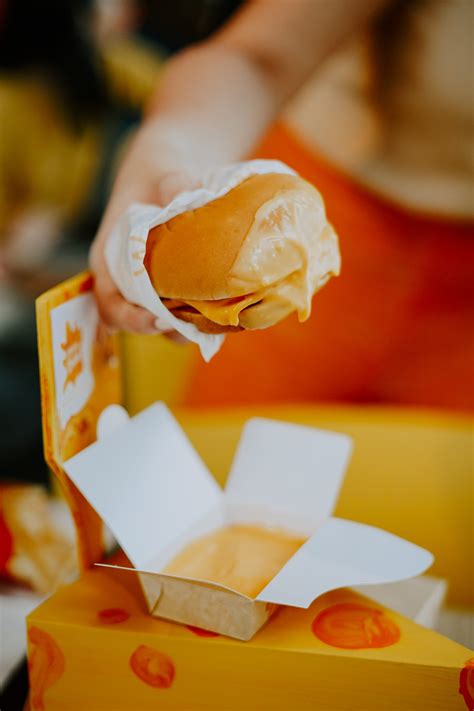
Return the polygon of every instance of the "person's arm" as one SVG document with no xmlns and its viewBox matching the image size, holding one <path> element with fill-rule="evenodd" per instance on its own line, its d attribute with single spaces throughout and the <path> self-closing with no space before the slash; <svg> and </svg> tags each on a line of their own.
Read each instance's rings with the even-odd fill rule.
<svg viewBox="0 0 474 711">
<path fill-rule="evenodd" d="M 244 5 L 225 27 L 204 43 L 184 51 L 171 60 L 149 109 L 147 117 L 137 134 L 119 171 L 105 215 L 91 252 L 91 265 L 95 275 L 95 290 L 102 318 L 111 326 L 145 333 L 156 332 L 154 316 L 140 307 L 127 303 L 118 292 L 108 273 L 104 256 L 104 243 L 113 225 L 133 201 L 167 204 L 178 192 L 198 186 L 200 174 L 215 166 L 245 158 L 288 98 L 297 90 L 318 64 L 346 38 L 385 4 L 387 0 L 255 0 Z"/>
</svg>

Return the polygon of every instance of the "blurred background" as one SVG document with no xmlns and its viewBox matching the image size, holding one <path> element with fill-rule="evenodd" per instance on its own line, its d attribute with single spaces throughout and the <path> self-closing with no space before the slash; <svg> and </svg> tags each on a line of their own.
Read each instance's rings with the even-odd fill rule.
<svg viewBox="0 0 474 711">
<path fill-rule="evenodd" d="M 296 169 L 322 192 L 330 219 L 340 236 L 343 272 L 315 298 L 313 317 L 301 326 L 293 316 L 269 331 L 231 335 L 210 365 L 203 364 L 194 346 L 179 346 L 159 336 L 122 336 L 126 403 L 132 413 L 161 398 L 183 414 L 197 445 L 222 471 L 244 416 L 263 411 L 310 423 L 345 427 L 369 447 L 375 428 L 384 428 L 394 453 L 410 443 L 424 472 L 409 470 L 418 485 L 405 497 L 417 543 L 431 547 L 419 522 L 424 519 L 436 539 L 434 520 L 464 522 L 452 536 L 449 554 L 440 546 L 443 576 L 454 571 L 460 602 L 468 603 L 469 574 L 466 528 L 472 530 L 472 456 L 469 435 L 474 396 L 473 124 L 473 5 L 471 0 L 395 0 L 366 28 L 332 55 L 288 105 L 251 157 L 279 158 Z M 169 57 L 182 48 L 211 36 L 243 4 L 237 0 L 80 0 L 54 1 L 2 0 L 0 8 L 0 475 L 4 482 L 49 483 L 49 474 L 43 461 L 34 300 L 44 290 L 86 268 L 88 250 L 99 223 L 120 157 L 144 112 Z M 377 499 L 368 512 L 361 503 L 365 464 L 360 460 L 357 482 L 344 510 L 375 523 Z M 37 494 L 22 499 L 17 492 L 9 504 L 48 518 Z M 419 454 L 421 441 L 443 443 L 436 462 Z M 49 585 L 20 573 L 19 579 L 45 592 Z M 431 489 L 431 504 L 419 519 L 424 487 Z M 441 502 L 450 500 L 451 512 L 446 519 Z M 64 553 L 64 535 L 59 533 L 55 545 Z M 397 491 L 395 470 L 387 487 Z M 391 529 L 395 531 L 400 515 L 394 514 Z M 215 444 L 222 437 L 225 454 Z"/>
<path fill-rule="evenodd" d="M 472 4 L 468 0 L 394 1 L 361 33 L 340 48 L 291 101 L 253 155 L 282 159 L 319 187 L 340 238 L 344 272 L 315 299 L 313 317 L 301 327 L 293 316 L 269 332 L 247 333 L 231 338 L 209 366 L 201 362 L 194 347 L 178 347 L 159 337 L 124 337 L 124 357 L 129 365 L 126 382 L 129 407 L 134 411 L 160 397 L 175 405 L 216 406 L 293 402 L 395 403 L 472 411 L 474 386 L 472 375 L 473 344 L 472 137 Z M 35 295 L 86 267 L 88 249 L 97 228 L 119 159 L 143 112 L 170 54 L 210 36 L 243 4 L 235 0 L 177 0 L 173 3 L 148 0 L 73 0 L 41 3 L 3 0 L 0 18 L 0 456 L 2 473 L 12 478 L 43 479 L 34 307 Z"/>
<path fill-rule="evenodd" d="M 167 56 L 175 51 L 210 34 L 236 6 L 236 2 L 197 2 L 157 3 L 145 0 L 73 0 L 39 3 L 19 0 L 2 2 L 0 20 L 0 415 L 0 463 L 7 476 L 31 479 L 43 478 L 34 306 L 35 296 L 86 267 L 88 250 L 100 220 L 118 160 L 158 81 Z"/>
</svg>

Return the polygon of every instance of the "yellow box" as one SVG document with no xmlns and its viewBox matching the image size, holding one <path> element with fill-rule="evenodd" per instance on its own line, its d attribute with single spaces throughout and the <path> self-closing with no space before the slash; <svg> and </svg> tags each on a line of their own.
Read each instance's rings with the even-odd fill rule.
<svg viewBox="0 0 474 711">
<path fill-rule="evenodd" d="M 146 711 L 150 709 L 220 709 L 267 709 L 339 711 L 420 711 L 470 708 L 474 680 L 470 651 L 346 589 L 322 595 L 308 610 L 282 608 L 250 642 L 242 642 L 150 617 L 135 576 L 117 571 L 97 569 L 85 572 L 79 581 L 63 588 L 33 612 L 27 619 L 31 711 Z M 63 473 L 62 461 L 95 440 L 98 414 L 107 404 L 120 402 L 120 383 L 116 342 L 96 332 L 91 367 L 100 388 L 93 387 L 77 418 L 73 414 L 65 424 L 58 418 L 53 364 L 44 355 L 51 346 L 50 309 L 80 295 L 90 295 L 93 281 L 87 273 L 44 295 L 38 305 L 42 390 L 46 457 L 62 484 L 74 515 L 84 568 L 102 557 L 101 521 Z M 76 342 L 77 329 L 66 321 L 65 350 Z M 78 363 L 73 347 L 73 367 Z"/>
<path fill-rule="evenodd" d="M 27 617 L 31 689 L 31 711 L 145 711 L 157 709 L 255 710 L 314 711 L 442 711 L 467 709 L 459 689 L 470 651 L 349 590 L 338 590 L 320 597 L 307 611 L 283 607 L 250 642 L 241 642 L 149 617 L 136 580 L 116 571 L 98 569 L 86 573 L 81 580 L 60 590 Z"/>
</svg>

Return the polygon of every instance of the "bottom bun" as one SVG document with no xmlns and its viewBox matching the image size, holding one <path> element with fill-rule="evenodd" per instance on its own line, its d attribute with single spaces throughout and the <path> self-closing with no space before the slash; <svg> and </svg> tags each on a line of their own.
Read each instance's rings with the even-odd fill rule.
<svg viewBox="0 0 474 711">
<path fill-rule="evenodd" d="M 294 311 L 293 305 L 285 301 L 271 300 L 262 300 L 242 310 L 239 315 L 239 326 L 223 325 L 219 324 L 206 317 L 191 306 L 172 300 L 163 299 L 163 303 L 176 318 L 194 324 L 200 332 L 210 334 L 221 334 L 246 330 L 258 330 L 267 328 L 284 319 Z M 180 306 L 174 306 L 177 302 Z"/>
<path fill-rule="evenodd" d="M 239 322 L 242 327 L 247 330 L 261 330 L 273 326 L 294 312 L 294 306 L 288 302 L 269 299 L 264 299 L 257 303 L 246 308 L 239 314 Z"/>
</svg>

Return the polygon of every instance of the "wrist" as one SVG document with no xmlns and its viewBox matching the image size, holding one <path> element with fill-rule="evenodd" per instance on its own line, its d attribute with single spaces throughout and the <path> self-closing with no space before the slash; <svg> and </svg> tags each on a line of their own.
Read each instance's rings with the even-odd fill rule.
<svg viewBox="0 0 474 711">
<path fill-rule="evenodd" d="M 181 117 L 169 115 L 163 112 L 159 112 L 146 117 L 137 133 L 133 149 L 130 153 L 131 158 L 136 155 L 140 160 L 159 166 L 159 172 L 164 174 L 170 172 L 194 170 L 198 168 L 201 162 L 201 156 L 204 152 L 199 145 L 199 137 L 194 130 L 192 122 L 185 121 Z"/>
</svg>

